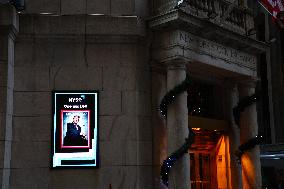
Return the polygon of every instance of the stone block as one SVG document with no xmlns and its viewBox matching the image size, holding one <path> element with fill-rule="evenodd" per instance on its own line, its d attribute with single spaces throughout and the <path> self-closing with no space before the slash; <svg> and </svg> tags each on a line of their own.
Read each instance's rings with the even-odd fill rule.
<svg viewBox="0 0 284 189">
<path fill-rule="evenodd" d="M 146 18 L 149 14 L 150 11 L 149 2 L 144 0 L 136 0 L 134 1 L 135 7 L 135 15 L 137 15 L 141 17 Z"/>
<path fill-rule="evenodd" d="M 123 91 L 122 94 L 122 113 L 125 115 L 131 115 L 133 116 L 137 115 L 137 92 L 135 91 Z"/>
<path fill-rule="evenodd" d="M 137 125 L 138 132 L 138 136 L 139 136 L 138 140 L 141 141 L 152 141 L 152 130 L 151 117 L 149 116 L 139 116 L 138 119 L 138 127 Z M 152 126 L 155 127 L 155 125 Z"/>
<path fill-rule="evenodd" d="M 11 168 L 31 168 L 44 167 L 48 168 L 50 164 L 50 142 L 27 141 L 22 141 L 16 142 L 12 142 L 12 151 Z"/>
<path fill-rule="evenodd" d="M 26 117 L 20 117 L 14 116 L 13 123 L 13 141 L 19 141 L 28 142 L 26 141 L 50 142 L 51 136 L 51 131 L 52 125 L 51 116 L 47 115 L 49 116 Z"/>
<path fill-rule="evenodd" d="M 106 90 L 116 90 L 120 91 L 129 90 L 133 90 L 135 89 L 136 79 L 136 69 L 133 67 L 122 67 L 118 65 L 114 66 L 108 67 L 103 68 L 103 89 Z"/>
<path fill-rule="evenodd" d="M 117 116 L 99 116 L 99 137 L 100 141 L 109 141 L 110 139 L 110 135 L 113 125 L 113 123 L 116 117 L 119 117 Z"/>
<path fill-rule="evenodd" d="M 2 142 L 5 138 L 5 134 L 6 120 L 6 113 L 0 113 L 0 139 Z"/>
<path fill-rule="evenodd" d="M 34 189 L 48 189 L 50 188 L 49 184 L 50 176 L 50 172 L 49 168 L 32 168 L 28 169 L 27 168 L 23 169 L 11 169 L 10 182 L 10 188 L 13 189 L 19 189 L 23 188 Z"/>
<path fill-rule="evenodd" d="M 0 62 L 0 87 L 6 87 L 7 85 L 7 83 L 8 79 L 7 81 L 8 73 L 8 65 L 6 64 L 1 64 Z"/>
<path fill-rule="evenodd" d="M 58 0 L 25 0 L 25 13 L 48 13 L 59 14 L 60 8 L 60 1 Z"/>
<path fill-rule="evenodd" d="M 137 118 L 133 116 L 129 116 L 124 115 L 116 117 L 115 117 L 113 121 L 112 127 L 110 131 L 110 138 L 112 141 L 129 140 L 137 140 Z"/>
<path fill-rule="evenodd" d="M 51 103 L 52 105 L 51 96 L 51 92 L 15 92 L 14 95 L 14 115 L 17 116 L 26 116 L 45 115 L 50 115 L 51 113 Z"/>
<path fill-rule="evenodd" d="M 135 0 L 111 0 L 111 14 L 114 15 L 134 15 L 135 9 Z"/>
<path fill-rule="evenodd" d="M 118 141 L 108 141 L 100 142 L 100 162 L 102 166 L 115 166 L 128 165 L 126 166 L 133 165 L 137 165 L 137 141 L 133 141 L 122 140 Z"/>
<path fill-rule="evenodd" d="M 5 149 L 5 141 L 0 141 L 0 168 L 4 168 L 4 163 Z"/>
<path fill-rule="evenodd" d="M 120 50 L 120 59 L 121 65 L 126 66 L 136 66 L 137 64 L 138 57 L 137 54 L 137 46 L 133 44 L 129 45 L 130 44 L 124 44 L 126 45 L 121 45 Z"/>
<path fill-rule="evenodd" d="M 0 113 L 5 113 L 7 112 L 7 108 L 6 110 L 7 106 L 7 87 L 0 87 Z"/>
<path fill-rule="evenodd" d="M 138 144 L 138 164 L 141 165 L 152 165 L 152 142 L 143 142 L 139 141 Z"/>
<path fill-rule="evenodd" d="M 50 90 L 50 86 L 49 69 L 48 69 L 41 67 L 15 67 L 15 81 L 14 90 L 17 91 L 48 91 Z M 34 74 L 29 74 L 32 73 Z"/>
<path fill-rule="evenodd" d="M 138 69 L 137 70 L 137 79 L 136 81 L 137 91 L 146 92 L 152 91 L 151 90 L 151 81 L 150 70 Z"/>
<path fill-rule="evenodd" d="M 99 44 L 101 45 L 95 44 L 88 44 L 87 47 L 86 51 L 87 57 L 87 61 L 89 62 L 90 66 L 110 66 L 108 67 L 116 66 L 120 64 L 119 60 L 120 52 L 120 47 L 119 45 L 109 44 Z M 108 55 L 112 54 L 111 55 L 111 56 Z"/>
<path fill-rule="evenodd" d="M 3 140 L 10 140 L 8 141 L 12 140 L 12 125 L 13 119 L 12 114 L 2 113 L 0 113 L 0 122 L 1 126 L 0 133 L 0 139 Z"/>
<path fill-rule="evenodd" d="M 13 112 L 13 90 L 9 88 L 5 87 L 0 87 L 0 113 L 5 113 L 12 114 Z"/>
<path fill-rule="evenodd" d="M 122 94 L 122 110 L 123 114 L 132 115 L 151 116 L 151 99 L 150 94 L 144 92 L 128 91 L 123 91 Z"/>
<path fill-rule="evenodd" d="M 87 14 L 101 14 L 110 15 L 110 1 L 112 0 L 103 0 L 105 1 L 97 0 L 87 0 Z"/>
<path fill-rule="evenodd" d="M 122 116 L 116 115 L 118 116 L 100 116 L 100 123 L 99 127 L 100 137 L 100 141 L 109 141 L 132 140 L 136 140 L 137 138 L 137 122 L 136 117 L 126 116 Z"/>
<path fill-rule="evenodd" d="M 87 17 L 86 34 L 91 35 L 96 35 L 94 34 L 101 35 L 144 35 L 144 28 L 142 27 L 145 27 L 144 22 L 140 22 L 136 16 L 130 17 L 115 17 L 117 16 L 111 17 L 103 17 L 105 16 L 99 17 L 89 16 Z"/>
<path fill-rule="evenodd" d="M 102 188 L 107 188 L 111 185 L 112 188 L 117 189 L 115 188 L 128 189 L 137 189 L 137 167 L 135 166 L 110 166 L 106 167 L 103 167 L 100 169 L 100 173 L 98 181 L 98 183 L 95 188 L 104 189 Z M 150 187 L 146 187 L 150 189 L 151 189 Z"/>
<path fill-rule="evenodd" d="M 151 116 L 151 95 L 149 93 L 143 92 L 137 92 L 137 113 L 138 115 L 147 116 Z"/>
<path fill-rule="evenodd" d="M 121 92 L 115 91 L 101 91 L 100 94 L 100 103 L 99 101 L 100 109 L 100 115 L 117 115 L 121 114 L 122 110 L 121 105 Z"/>
<path fill-rule="evenodd" d="M 20 17 L 20 33 L 23 34 L 33 34 L 45 35 L 49 34 L 54 35 L 58 34 L 63 35 L 72 35 L 81 34 L 81 35 L 85 33 L 85 19 L 86 17 L 82 15 L 70 16 L 47 16 L 41 15 L 33 16 L 29 14 L 22 14 Z M 46 38 L 41 38 L 43 39 L 36 38 L 38 39 L 32 39 L 36 41 L 39 40 L 46 40 Z M 60 40 L 63 38 L 58 38 L 55 40 Z M 67 36 L 72 38 L 74 36 Z"/>
<path fill-rule="evenodd" d="M 85 189 L 90 189 L 99 188 L 95 186 L 98 184 L 98 173 L 102 172 L 101 169 L 97 170 L 91 169 L 66 169 L 62 170 L 56 170 L 49 172 L 50 177 L 49 188 L 56 189 L 68 188 L 69 189 L 76 189 L 80 188 Z"/>
<path fill-rule="evenodd" d="M 87 4 L 86 5 L 86 0 L 61 0 L 61 14 L 66 15 L 83 14 L 87 13 L 86 12 L 86 8 Z"/>
<path fill-rule="evenodd" d="M 142 44 L 144 45 L 137 45 L 137 57 L 138 55 L 137 67 L 145 70 L 150 70 L 150 54 L 149 56 L 150 51 L 146 49 L 148 49 L 149 48 L 147 44 Z"/>
<path fill-rule="evenodd" d="M 15 44 L 15 67 L 20 66 L 35 66 L 35 57 L 34 46 L 35 44 L 29 41 L 21 41 Z"/>
<path fill-rule="evenodd" d="M 137 184 L 139 189 L 145 188 L 149 189 L 153 188 L 153 167 L 151 166 L 140 166 L 136 169 L 138 169 L 137 178 L 138 183 Z M 160 177 L 159 180 L 160 182 Z"/>
<path fill-rule="evenodd" d="M 0 50 L 1 48 L 0 53 L 0 59 L 3 63 L 7 63 L 5 62 L 8 61 L 8 38 L 5 36 L 1 36 L 0 39 Z"/>
<path fill-rule="evenodd" d="M 70 42 L 59 42 L 54 44 L 54 50 L 51 55 L 54 57 L 49 61 L 51 61 L 51 65 L 55 67 L 56 66 L 62 66 L 69 67 L 69 70 L 71 67 L 80 66 L 89 66 L 88 64 L 88 60 L 86 63 L 84 56 L 84 44 L 78 44 Z"/>
<path fill-rule="evenodd" d="M 54 89 L 59 90 L 101 90 L 102 88 L 102 68 L 96 68 L 92 67 L 92 68 L 84 66 L 81 66 L 77 67 L 61 67 L 56 70 L 57 69 L 52 69 L 52 80 L 54 80 Z"/>
</svg>

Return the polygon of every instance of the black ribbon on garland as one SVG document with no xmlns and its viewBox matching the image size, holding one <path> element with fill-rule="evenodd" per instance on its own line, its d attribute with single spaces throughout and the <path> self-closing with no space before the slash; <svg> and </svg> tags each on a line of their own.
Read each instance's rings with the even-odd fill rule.
<svg viewBox="0 0 284 189">
<path fill-rule="evenodd" d="M 252 96 L 247 96 L 241 99 L 237 105 L 237 106 L 233 108 L 233 114 L 235 122 L 239 127 L 240 121 L 240 113 L 244 111 L 246 107 L 250 106 L 251 105 L 257 101 L 259 97 L 259 95 L 255 93 L 256 94 L 250 95 Z M 247 151 L 254 148 L 257 145 L 261 144 L 263 140 L 262 136 L 260 135 L 258 135 L 254 138 L 250 139 L 245 143 L 240 145 L 235 153 L 235 154 L 238 158 L 240 162 L 241 159 L 241 156 Z"/>
<path fill-rule="evenodd" d="M 259 96 L 257 95 L 259 94 L 254 94 L 250 96 L 247 96 L 243 98 L 238 102 L 237 106 L 233 108 L 233 114 L 235 122 L 239 127 L 240 117 L 240 113 L 244 111 L 245 108 L 251 105 L 257 101 Z"/>
<path fill-rule="evenodd" d="M 169 174 L 171 167 L 175 165 L 176 160 L 180 158 L 186 153 L 187 153 L 189 148 L 194 141 L 194 137 L 195 135 L 193 131 L 189 128 L 189 131 L 188 136 L 185 140 L 185 143 L 179 148 L 164 160 L 162 165 L 161 167 L 161 171 L 160 173 L 161 179 L 164 185 L 168 186 Z M 165 95 L 162 100 L 160 104 L 160 111 L 163 116 L 166 117 L 167 115 L 168 106 L 172 103 L 177 96 L 188 89 L 190 82 L 188 73 L 185 80 L 180 84 L 176 86 Z"/>
<path fill-rule="evenodd" d="M 263 137 L 261 135 L 257 135 L 255 138 L 249 139 L 246 143 L 242 144 L 238 147 L 238 149 L 235 153 L 235 155 L 239 158 L 239 162 L 241 160 L 241 156 L 247 151 L 252 149 L 257 145 L 261 144 L 263 140 Z"/>
</svg>

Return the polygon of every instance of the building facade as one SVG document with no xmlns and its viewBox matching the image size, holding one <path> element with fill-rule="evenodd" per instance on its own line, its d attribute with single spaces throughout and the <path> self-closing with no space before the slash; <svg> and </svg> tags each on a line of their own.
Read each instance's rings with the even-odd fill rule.
<svg viewBox="0 0 284 189">
<path fill-rule="evenodd" d="M 49 1 L 45 0 L 35 1 L 26 0 L 25 9 L 17 12 L 15 8 L 9 4 L 1 5 L 0 13 L 1 103 L 1 168 L 2 188 L 55 188 L 138 189 L 156 189 L 164 187 L 160 179 L 161 165 L 166 158 L 180 147 L 188 136 L 188 127 L 195 133 L 195 139 L 185 155 L 179 158 L 169 172 L 169 189 L 233 188 L 253 188 L 257 189 L 262 187 L 260 156 L 260 150 L 258 146 L 244 152 L 239 158 L 235 155 L 240 145 L 249 141 L 259 134 L 258 123 L 264 123 L 258 116 L 263 114 L 265 108 L 260 107 L 253 103 L 240 111 L 239 123 L 235 122 L 233 111 L 241 99 L 256 93 L 261 77 L 257 69 L 269 50 L 267 43 L 259 41 L 251 32 L 255 28 L 253 9 L 249 8 L 246 1 L 203 0 L 199 1 L 155 0 L 151 1 L 135 0 L 109 0 L 105 1 L 89 0 L 77 1 L 63 0 Z M 52 94 L 53 90 L 99 90 L 99 156 L 100 164 L 97 169 L 51 169 Z M 159 108 L 163 97 L 172 89 L 184 81 L 188 74 L 191 83 L 187 90 L 178 95 L 168 107 L 166 117 L 161 116 Z"/>
</svg>

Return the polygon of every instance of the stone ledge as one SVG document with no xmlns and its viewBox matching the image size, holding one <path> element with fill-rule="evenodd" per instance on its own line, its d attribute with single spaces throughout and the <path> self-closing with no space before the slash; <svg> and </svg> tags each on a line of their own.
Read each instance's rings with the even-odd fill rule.
<svg viewBox="0 0 284 189">
<path fill-rule="evenodd" d="M 145 31 L 146 26 L 143 20 L 136 16 L 99 16 L 83 15 L 53 16 L 39 15 L 22 14 L 20 17 L 20 34 L 43 35 L 49 35 L 53 36 L 64 35 L 125 35 L 146 36 Z"/>
</svg>

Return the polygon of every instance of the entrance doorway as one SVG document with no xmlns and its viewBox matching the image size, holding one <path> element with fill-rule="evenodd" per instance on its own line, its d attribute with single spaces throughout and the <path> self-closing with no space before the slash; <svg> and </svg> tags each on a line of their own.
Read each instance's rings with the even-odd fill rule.
<svg viewBox="0 0 284 189">
<path fill-rule="evenodd" d="M 218 189 L 218 178 L 217 180 L 218 175 L 217 170 L 218 172 L 218 166 L 217 164 L 219 155 L 220 147 L 220 142 L 219 142 L 222 137 L 221 132 L 215 131 L 206 130 L 202 130 L 197 127 L 194 131 L 196 135 L 194 142 L 189 150 L 190 156 L 190 169 L 191 189 Z"/>
</svg>

